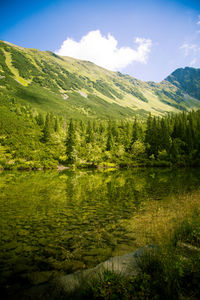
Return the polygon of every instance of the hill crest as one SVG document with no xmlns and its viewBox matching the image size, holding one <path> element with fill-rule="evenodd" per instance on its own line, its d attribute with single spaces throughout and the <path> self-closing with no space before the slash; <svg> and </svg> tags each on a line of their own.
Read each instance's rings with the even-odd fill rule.
<svg viewBox="0 0 200 300">
<path fill-rule="evenodd" d="M 136 115 L 140 117 L 146 117 L 150 112 L 154 115 L 162 115 L 169 112 L 185 111 L 197 108 L 200 103 L 196 94 L 187 89 L 176 80 L 174 80 L 177 70 L 160 83 L 150 82 L 145 82 L 119 72 L 110 71 L 98 66 L 93 63 L 69 57 L 60 56 L 50 51 L 40 51 L 36 49 L 28 49 L 6 42 L 0 41 L 0 93 L 1 97 L 15 98 L 18 102 L 30 104 L 38 110 L 43 112 L 50 111 L 70 117 L 75 118 L 108 118 L 129 119 Z"/>
</svg>

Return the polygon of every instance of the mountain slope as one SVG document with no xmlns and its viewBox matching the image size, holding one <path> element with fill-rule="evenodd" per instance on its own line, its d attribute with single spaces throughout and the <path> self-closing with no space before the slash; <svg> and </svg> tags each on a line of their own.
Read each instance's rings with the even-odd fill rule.
<svg viewBox="0 0 200 300">
<path fill-rule="evenodd" d="M 184 91 L 188 93 L 188 95 L 189 95 L 199 100 L 200 100 L 200 69 L 190 68 L 191 67 L 188 67 L 184 68 L 180 68 L 176 70 L 170 75 L 165 79 Z"/>
<path fill-rule="evenodd" d="M 118 72 L 112 72 L 97 66 L 91 62 L 83 61 L 67 57 L 61 57 L 49 51 L 44 52 L 34 49 L 26 49 L 6 42 L 0 41 L 0 101 L 6 105 L 6 101 L 14 100 L 18 103 L 25 104 L 29 104 L 38 111 L 44 112 L 51 111 L 58 114 L 64 115 L 68 118 L 98 118 L 102 119 L 109 118 L 128 119 L 136 115 L 143 117 L 150 112 L 154 115 L 161 115 L 167 112 L 177 112 L 181 110 L 187 110 L 198 107 L 200 103 L 197 99 L 193 98 L 194 94 L 188 94 L 179 86 L 170 80 L 166 80 L 160 83 L 144 82 Z"/>
</svg>

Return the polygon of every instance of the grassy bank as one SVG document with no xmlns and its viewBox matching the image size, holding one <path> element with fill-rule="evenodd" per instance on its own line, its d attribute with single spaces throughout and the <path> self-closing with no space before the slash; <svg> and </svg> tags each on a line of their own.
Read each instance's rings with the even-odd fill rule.
<svg viewBox="0 0 200 300">
<path fill-rule="evenodd" d="M 137 275 L 127 277 L 107 270 L 96 279 L 90 282 L 83 283 L 81 289 L 77 290 L 75 294 L 68 296 L 72 299 L 200 299 L 200 202 L 199 193 L 197 192 L 189 195 L 185 195 L 178 199 L 175 197 L 168 201 L 168 198 L 161 207 L 158 201 L 154 201 L 150 210 L 146 212 L 144 208 L 138 216 L 133 219 L 131 226 L 133 232 L 138 232 L 136 246 L 140 247 L 150 242 L 157 246 L 151 248 L 147 249 L 144 254 L 137 258 L 137 263 L 139 267 L 139 271 Z M 130 269 L 135 267 L 130 265 Z M 62 297 L 66 300 L 66 295 Z"/>
</svg>

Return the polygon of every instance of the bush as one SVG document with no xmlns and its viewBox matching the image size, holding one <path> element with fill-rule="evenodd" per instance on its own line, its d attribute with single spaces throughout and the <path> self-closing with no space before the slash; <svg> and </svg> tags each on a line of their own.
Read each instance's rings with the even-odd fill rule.
<svg viewBox="0 0 200 300">
<path fill-rule="evenodd" d="M 58 163 L 59 162 L 46 160 L 42 162 L 42 165 L 44 169 L 52 169 L 57 167 Z"/>
</svg>

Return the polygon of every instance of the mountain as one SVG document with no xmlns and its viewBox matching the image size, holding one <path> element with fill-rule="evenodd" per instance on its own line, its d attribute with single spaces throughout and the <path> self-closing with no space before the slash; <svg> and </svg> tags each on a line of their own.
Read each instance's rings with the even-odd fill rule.
<svg viewBox="0 0 200 300">
<path fill-rule="evenodd" d="M 196 99 L 200 100 L 200 69 L 190 68 L 191 67 L 188 67 L 184 68 L 180 68 L 176 70 L 170 75 L 166 78 L 166 82 L 167 81 L 178 87 L 178 88 L 192 97 L 196 98 Z"/>
<path fill-rule="evenodd" d="M 150 112 L 154 115 L 162 115 L 168 112 L 186 111 L 199 106 L 200 94 L 197 90 L 199 79 L 200 70 L 187 68 L 182 71 L 177 70 L 161 83 L 149 82 L 144 82 L 127 75 L 116 72 L 109 71 L 87 61 L 83 61 L 68 57 L 61 57 L 49 51 L 41 51 L 34 49 L 28 49 L 6 42 L 0 41 L 0 104 L 5 108 L 9 101 L 23 105 L 28 105 L 40 112 L 51 112 L 71 118 L 82 119 L 90 118 L 103 119 L 109 118 L 122 119 L 129 119 L 136 115 L 143 117 L 147 116 Z M 192 86 L 188 85 L 190 80 L 192 80 Z M 197 75 L 197 79 L 193 78 Z"/>
</svg>

